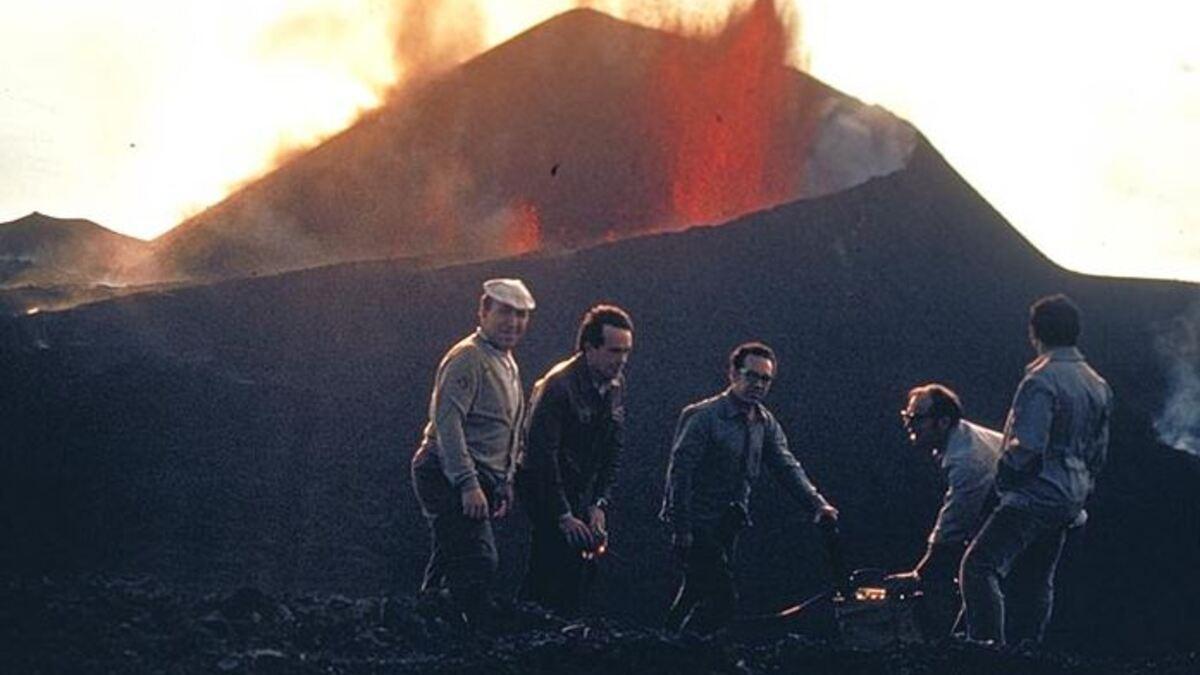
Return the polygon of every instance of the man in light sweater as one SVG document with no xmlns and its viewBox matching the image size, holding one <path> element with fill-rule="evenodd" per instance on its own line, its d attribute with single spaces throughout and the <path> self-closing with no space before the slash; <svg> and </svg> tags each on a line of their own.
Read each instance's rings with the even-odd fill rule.
<svg viewBox="0 0 1200 675">
<path fill-rule="evenodd" d="M 942 506 L 927 540 L 926 552 L 912 571 L 890 576 L 887 581 L 920 588 L 924 596 L 920 614 L 921 628 L 927 640 L 938 641 L 949 635 L 960 609 L 957 574 L 964 550 L 981 526 L 984 507 L 993 493 L 994 480 L 1001 449 L 1002 434 L 964 419 L 962 403 L 956 393 L 944 385 L 934 383 L 916 387 L 909 391 L 905 409 L 901 411 L 901 417 L 912 446 L 935 461 L 941 470 L 947 486 Z"/>
<path fill-rule="evenodd" d="M 472 622 L 484 621 L 490 604 L 489 589 L 499 561 L 490 519 L 505 517 L 512 503 L 514 462 L 524 410 L 524 400 L 519 372 L 511 351 L 523 337 L 536 303 L 523 282 L 517 279 L 493 279 L 484 283 L 478 311 L 479 327 L 451 348 L 439 363 L 429 408 L 429 418 L 421 443 L 412 460 L 412 478 L 416 495 L 431 530 L 432 546 L 421 589 L 423 598 L 448 596 L 454 608 Z"/>
</svg>

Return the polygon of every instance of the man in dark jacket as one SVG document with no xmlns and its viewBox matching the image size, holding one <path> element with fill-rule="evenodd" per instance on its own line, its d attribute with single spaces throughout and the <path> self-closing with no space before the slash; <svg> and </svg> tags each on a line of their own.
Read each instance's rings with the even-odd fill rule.
<svg viewBox="0 0 1200 675">
<path fill-rule="evenodd" d="M 633 347 L 633 325 L 626 311 L 611 305 L 597 305 L 584 314 L 577 335 L 575 355 L 551 368 L 535 385 L 531 395 L 525 447 L 519 459 L 516 480 L 518 497 L 532 525 L 532 541 L 528 568 L 519 596 L 567 614 L 577 610 L 583 598 L 585 578 L 594 571 L 594 557 L 604 549 L 607 538 L 607 513 L 619 457 L 624 441 L 624 368 Z"/>
<path fill-rule="evenodd" d="M 733 617 L 736 600 L 731 564 L 739 531 L 749 523 L 748 512 L 752 485 L 764 463 L 791 495 L 814 514 L 814 522 L 835 521 L 839 512 L 822 496 L 788 448 L 787 439 L 778 421 L 762 402 L 776 374 L 775 352 L 762 343 L 748 343 L 738 346 L 729 357 L 729 387 L 721 394 L 688 406 L 681 413 L 671 451 L 661 517 L 672 528 L 672 543 L 684 565 L 683 578 L 665 624 L 670 631 L 686 627 L 699 632 L 712 632 L 726 625 Z"/>
</svg>

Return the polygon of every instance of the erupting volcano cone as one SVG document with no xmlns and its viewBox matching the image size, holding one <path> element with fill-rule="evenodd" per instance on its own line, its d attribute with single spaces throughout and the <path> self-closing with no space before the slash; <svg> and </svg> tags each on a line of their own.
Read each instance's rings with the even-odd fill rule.
<svg viewBox="0 0 1200 675">
<path fill-rule="evenodd" d="M 545 248 L 575 247 L 647 232 L 716 222 L 786 201 L 840 190 L 904 165 L 915 136 L 910 126 L 883 111 L 862 104 L 783 64 L 789 38 L 771 2 L 758 2 L 710 38 L 688 38 L 623 22 L 590 10 L 570 11 L 534 28 L 368 114 L 339 135 L 291 160 L 155 241 L 155 262 L 135 270 L 144 279 L 181 278 L 207 279 L 277 271 L 346 260 L 420 256 L 448 262 L 495 257 Z"/>
</svg>

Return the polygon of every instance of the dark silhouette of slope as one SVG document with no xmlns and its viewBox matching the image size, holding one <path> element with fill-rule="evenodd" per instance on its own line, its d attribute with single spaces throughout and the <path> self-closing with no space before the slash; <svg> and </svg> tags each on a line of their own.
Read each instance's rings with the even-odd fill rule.
<svg viewBox="0 0 1200 675">
<path fill-rule="evenodd" d="M 143 241 L 116 233 L 88 220 L 78 219 L 61 219 L 34 212 L 26 216 L 0 225 L 0 287 L 39 286 L 115 283 L 119 271 L 146 253 L 147 244 Z"/>
<path fill-rule="evenodd" d="M 1 323 L 2 426 L 4 567 L 34 572 L 142 573 L 200 587 L 347 590 L 415 589 L 428 543 L 406 468 L 422 427 L 434 368 L 445 348 L 471 329 L 480 281 L 491 276 L 523 276 L 540 304 L 518 356 L 527 385 L 569 350 L 578 315 L 591 303 L 608 299 L 629 308 L 637 324 L 636 350 L 629 368 L 630 434 L 611 517 L 612 549 L 598 586 L 598 610 L 652 623 L 659 621 L 672 581 L 665 535 L 654 519 L 675 416 L 682 405 L 721 389 L 725 354 L 740 340 L 761 338 L 779 350 L 780 378 L 769 399 L 811 475 L 842 512 L 849 564 L 903 568 L 917 558 L 941 497 L 935 474 L 908 449 L 896 417 L 906 389 L 937 379 L 958 389 L 972 419 L 998 427 L 1030 353 L 1024 334 L 1028 303 L 1041 294 L 1066 290 L 1087 312 L 1083 348 L 1117 393 L 1111 464 L 1101 479 L 1085 537 L 1072 543 L 1059 580 L 1059 611 L 1050 631 L 1054 643 L 1094 651 L 1148 652 L 1197 649 L 1192 623 L 1200 592 L 1193 568 L 1200 555 L 1200 466 L 1195 458 L 1157 444 L 1149 424 L 1166 391 L 1162 371 L 1150 347 L 1156 326 L 1182 311 L 1199 293 L 1193 284 L 1084 277 L 1058 268 L 1027 244 L 922 140 L 906 169 L 837 195 L 780 206 L 721 226 L 629 239 L 584 250 L 417 271 L 387 262 L 359 263 L 143 295 Z M 829 580 L 816 532 L 768 478 L 755 492 L 755 523 L 740 552 L 742 609 L 751 613 L 780 609 L 821 589 Z M 511 591 L 523 558 L 524 527 L 518 519 L 501 526 L 502 581 Z"/>
<path fill-rule="evenodd" d="M 561 14 L 367 114 L 350 128 L 248 185 L 154 241 L 154 260 L 133 270 L 133 278 L 210 280 L 308 267 L 332 262 L 430 255 L 445 261 L 480 260 L 538 248 L 572 248 L 630 235 L 696 223 L 672 205 L 673 183 L 680 173 L 670 140 L 679 125 L 710 124 L 706 145 L 725 127 L 770 135 L 763 178 L 776 200 L 710 216 L 716 221 L 792 199 L 837 191 L 900 167 L 912 146 L 913 128 L 880 109 L 868 107 L 799 72 L 774 64 L 770 71 L 779 89 L 761 123 L 749 124 L 718 104 L 702 101 L 684 112 L 673 109 L 666 87 L 686 87 L 712 67 L 714 42 L 690 39 L 625 23 L 588 9 Z M 720 182 L 743 180 L 747 170 L 726 172 Z M 756 91 L 733 91 L 733 100 L 756 96 Z"/>
</svg>

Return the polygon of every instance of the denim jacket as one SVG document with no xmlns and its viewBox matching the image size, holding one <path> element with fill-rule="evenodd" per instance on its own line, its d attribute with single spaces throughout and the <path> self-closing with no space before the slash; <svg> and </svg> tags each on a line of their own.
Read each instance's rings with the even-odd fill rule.
<svg viewBox="0 0 1200 675">
<path fill-rule="evenodd" d="M 1002 505 L 1040 513 L 1054 517 L 1077 518 L 1094 487 L 1095 478 L 1106 461 L 1113 394 L 1107 382 L 1090 367 L 1076 347 L 1051 349 L 1027 366 L 1026 374 L 1019 385 L 1005 425 L 1002 455 L 997 477 L 997 486 Z"/>
<path fill-rule="evenodd" d="M 756 405 L 753 420 L 733 402 L 730 392 L 726 391 L 718 395 L 685 407 L 680 416 L 672 447 L 660 517 L 677 533 L 691 532 L 693 528 L 714 528 L 732 504 L 748 514 L 751 486 L 765 464 L 786 489 L 804 505 L 815 510 L 828 504 L 810 480 L 799 462 L 788 449 L 786 436 L 774 416 L 763 405 Z"/>
</svg>

